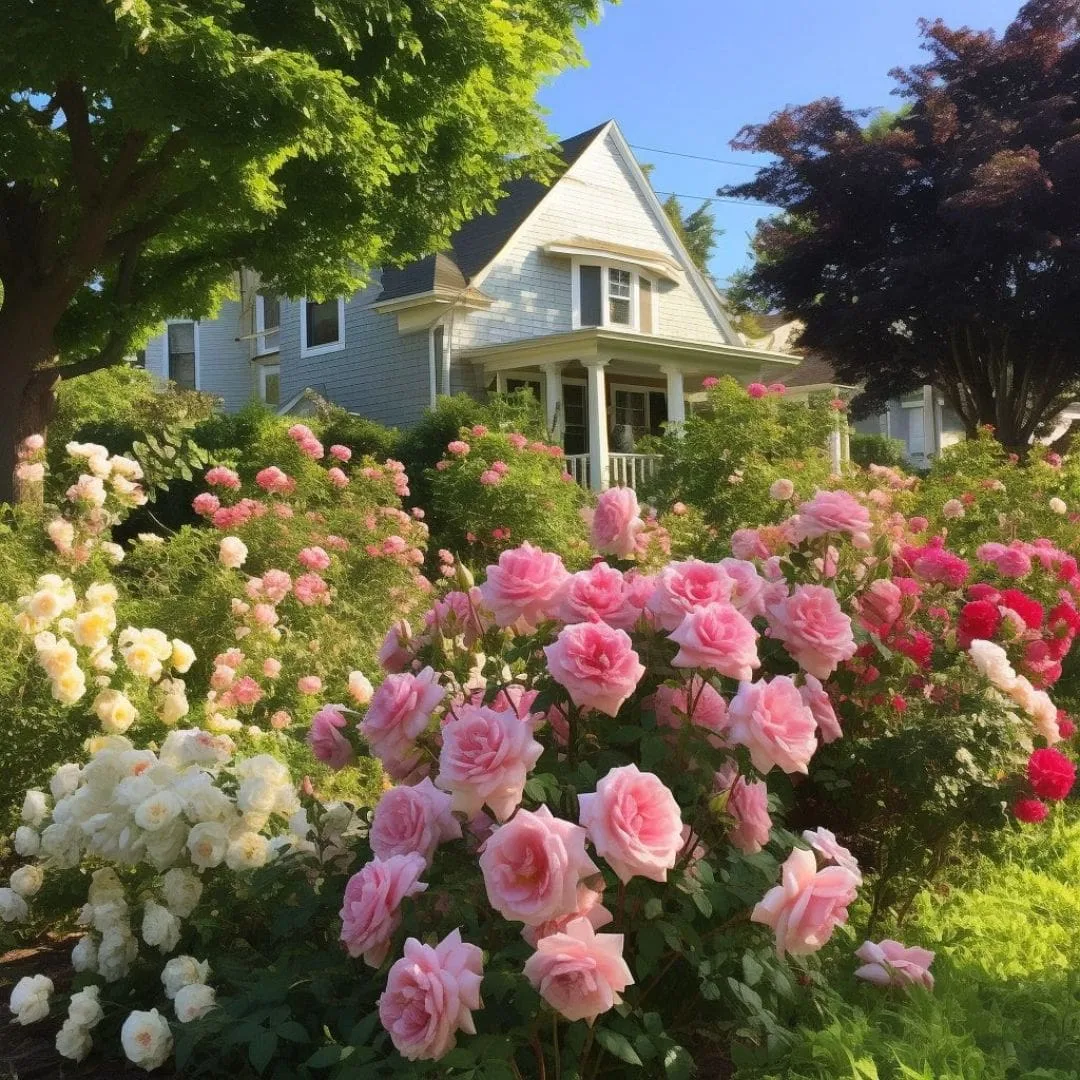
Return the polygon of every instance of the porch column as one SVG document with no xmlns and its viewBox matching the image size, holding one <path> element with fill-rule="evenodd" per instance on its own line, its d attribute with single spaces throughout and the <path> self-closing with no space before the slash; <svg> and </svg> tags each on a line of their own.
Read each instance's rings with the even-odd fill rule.
<svg viewBox="0 0 1080 1080">
<path fill-rule="evenodd" d="M 681 435 L 686 416 L 685 401 L 684 376 L 682 369 L 672 366 L 666 366 L 662 369 L 666 376 L 667 384 L 667 409 L 669 429 L 677 435 Z"/>
<path fill-rule="evenodd" d="M 561 446 L 565 427 L 561 371 L 563 366 L 563 362 L 552 362 L 542 365 L 545 381 L 546 414 L 545 418 L 552 442 Z"/>
<path fill-rule="evenodd" d="M 582 360 L 587 374 L 587 402 L 589 439 L 590 487 L 597 492 L 609 487 L 609 455 L 605 367 L 608 362 L 608 358 L 598 359 Z"/>
</svg>

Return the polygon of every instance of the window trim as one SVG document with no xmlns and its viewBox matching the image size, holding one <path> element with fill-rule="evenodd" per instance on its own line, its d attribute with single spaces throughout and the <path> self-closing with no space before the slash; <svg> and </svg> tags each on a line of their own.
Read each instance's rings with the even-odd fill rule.
<svg viewBox="0 0 1080 1080">
<path fill-rule="evenodd" d="M 300 354 L 301 358 L 317 356 L 342 351 L 346 348 L 345 337 L 345 302 L 344 297 L 337 297 L 339 329 L 339 336 L 337 340 L 320 345 L 309 347 L 307 343 L 307 306 L 309 302 L 309 298 L 305 296 L 300 298 Z"/>
<path fill-rule="evenodd" d="M 267 339 L 268 335 L 265 323 L 264 296 L 256 291 L 255 300 L 254 327 L 256 335 L 256 356 L 263 356 L 280 352 L 281 318 L 281 296 L 278 297 L 279 311 L 279 320 L 277 328 L 271 328 L 275 340 L 268 346 Z"/>
<path fill-rule="evenodd" d="M 644 397 L 644 409 L 645 433 L 650 434 L 652 429 L 651 420 L 650 393 L 667 393 L 661 388 L 612 382 L 609 384 L 610 390 L 610 408 L 611 418 L 609 427 L 615 424 L 616 403 L 615 396 L 617 391 L 639 394 Z"/>
<path fill-rule="evenodd" d="M 280 399 L 280 393 L 281 363 L 272 363 L 274 364 L 262 363 L 258 365 L 258 395 L 259 401 L 271 408 L 278 409 L 282 403 Z M 266 383 L 267 375 L 276 374 L 279 380 L 279 400 L 277 404 L 267 402 L 266 395 Z"/>
<path fill-rule="evenodd" d="M 195 390 L 201 390 L 201 359 L 200 336 L 200 324 L 199 320 L 188 318 L 171 318 L 166 320 L 166 329 L 162 337 L 163 343 L 164 377 L 167 382 L 172 382 L 168 327 L 175 324 L 189 323 L 193 325 Z"/>
<path fill-rule="evenodd" d="M 605 259 L 574 256 L 571 261 L 572 328 L 575 330 L 593 328 L 584 326 L 581 321 L 580 267 L 584 266 L 600 266 L 601 295 L 600 299 L 601 323 L 599 328 L 620 330 L 640 333 L 640 279 L 649 280 L 651 287 L 651 300 L 652 330 L 646 336 L 655 337 L 660 334 L 659 309 L 659 279 L 655 276 L 644 272 L 634 263 L 616 259 Z M 631 322 L 627 324 L 611 322 L 610 317 L 609 270 L 619 270 L 631 274 Z"/>
</svg>

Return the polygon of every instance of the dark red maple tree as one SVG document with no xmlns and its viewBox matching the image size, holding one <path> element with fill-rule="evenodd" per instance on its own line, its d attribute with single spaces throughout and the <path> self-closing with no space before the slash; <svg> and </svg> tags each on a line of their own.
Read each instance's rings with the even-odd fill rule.
<svg viewBox="0 0 1080 1080">
<path fill-rule="evenodd" d="M 772 154 L 776 158 L 749 182 L 722 188 L 720 193 L 780 206 L 781 213 L 759 222 L 754 240 L 756 262 L 741 284 L 761 304 L 796 315 L 806 325 L 799 344 L 831 358 L 840 379 L 864 387 L 855 407 L 863 413 L 875 411 L 889 398 L 930 382 L 943 393 L 969 431 L 991 424 L 1003 444 L 1020 449 L 1080 391 L 1080 0 L 1030 0 L 1002 34 L 921 21 L 926 63 L 892 72 L 903 107 L 891 115 L 851 109 L 832 97 L 779 111 L 765 123 L 743 128 L 732 146 Z"/>
</svg>

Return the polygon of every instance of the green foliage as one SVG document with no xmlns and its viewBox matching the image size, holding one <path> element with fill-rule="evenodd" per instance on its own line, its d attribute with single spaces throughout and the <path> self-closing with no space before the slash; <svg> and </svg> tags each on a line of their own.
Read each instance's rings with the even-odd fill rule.
<svg viewBox="0 0 1080 1080">
<path fill-rule="evenodd" d="M 709 389 L 707 404 L 687 418 L 681 434 L 668 433 L 662 441 L 662 463 L 643 494 L 658 505 L 667 506 L 682 501 L 700 512 L 708 529 L 715 530 L 716 540 L 708 534 L 702 538 L 701 553 L 729 554 L 730 535 L 737 528 L 770 523 L 789 511 L 789 505 L 770 498 L 769 489 L 776 479 L 787 478 L 794 482 L 797 497 L 808 497 L 829 478 L 826 438 L 836 422 L 836 414 L 822 402 L 800 403 L 772 394 L 755 399 L 736 380 L 726 377 Z"/>
<path fill-rule="evenodd" d="M 716 226 L 715 215 L 707 201 L 689 214 L 684 214 L 681 204 L 677 196 L 671 195 L 662 204 L 665 212 L 698 269 L 707 273 L 709 261 L 720 237 L 724 231 Z"/>
<path fill-rule="evenodd" d="M 315 425 L 324 444 L 328 446 L 338 444 L 349 447 L 355 456 L 362 457 L 367 456 L 382 461 L 392 457 L 398 457 L 401 435 L 397 430 L 348 412 L 339 406 L 328 403 L 318 408 Z"/>
<path fill-rule="evenodd" d="M 899 468 L 906 465 L 905 443 L 901 440 L 878 434 L 870 434 L 853 431 L 849 434 L 851 462 L 864 468 L 872 464 Z"/>
</svg>

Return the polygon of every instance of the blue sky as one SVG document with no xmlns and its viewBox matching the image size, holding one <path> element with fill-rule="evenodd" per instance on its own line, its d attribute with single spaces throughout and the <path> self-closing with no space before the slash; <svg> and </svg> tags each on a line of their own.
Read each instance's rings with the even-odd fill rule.
<svg viewBox="0 0 1080 1080">
<path fill-rule="evenodd" d="M 549 125 L 561 138 L 615 117 L 631 144 L 754 163 L 757 156 L 732 152 L 727 144 L 743 124 L 760 121 L 787 104 L 801 104 L 825 95 L 836 95 L 852 106 L 869 107 L 894 104 L 888 70 L 920 60 L 916 21 L 920 16 L 941 17 L 949 24 L 1001 29 L 1015 16 L 1021 0 L 757 0 L 748 4 L 727 0 L 625 0 L 581 36 L 590 66 L 563 74 L 540 94 L 540 102 L 550 111 Z M 657 189 L 692 195 L 712 195 L 718 186 L 753 175 L 748 169 L 637 151 L 640 160 L 654 162 L 653 183 Z M 711 267 L 718 280 L 748 262 L 747 237 L 764 210 L 714 202 L 718 224 L 725 229 Z"/>
</svg>

